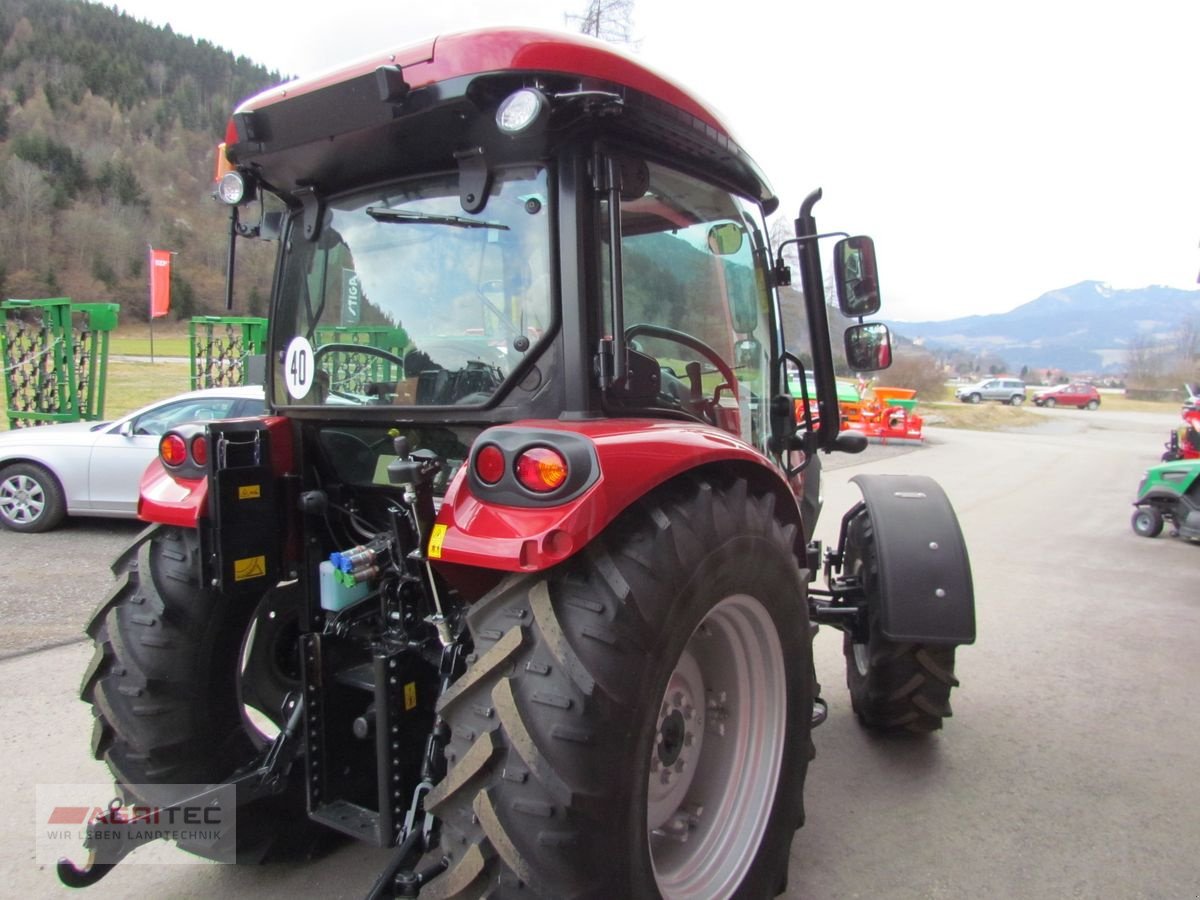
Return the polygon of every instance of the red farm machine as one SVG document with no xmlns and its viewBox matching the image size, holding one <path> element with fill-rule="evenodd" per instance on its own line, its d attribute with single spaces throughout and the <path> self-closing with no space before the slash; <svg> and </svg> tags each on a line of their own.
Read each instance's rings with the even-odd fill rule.
<svg viewBox="0 0 1200 900">
<path fill-rule="evenodd" d="M 787 352 L 775 289 L 791 277 L 764 224 L 779 202 L 761 172 L 711 109 L 680 87 L 603 44 L 561 34 L 495 30 L 447 35 L 262 93 L 234 111 L 219 156 L 218 197 L 231 206 L 230 277 L 239 240 L 277 241 L 266 373 L 270 416 L 186 425 L 168 433 L 142 484 L 140 514 L 150 525 L 114 563 L 119 582 L 87 627 L 96 649 L 81 692 L 95 713 L 94 752 L 115 774 L 120 809 L 215 809 L 220 794 L 237 818 L 235 847 L 179 840 L 192 853 L 261 861 L 342 834 L 382 848 L 373 896 L 714 898 L 771 896 L 782 890 L 813 746 L 810 730 L 826 716 L 813 671 L 812 638 L 820 624 L 842 631 L 852 707 L 865 726 L 890 733 L 934 731 L 949 714 L 956 646 L 975 640 L 973 588 L 964 541 L 945 493 L 928 477 L 856 475 L 863 499 L 844 515 L 836 549 L 815 542 L 822 453 L 862 451 L 864 435 L 841 430 L 812 193 L 794 223 L 812 352 Z M 848 236 L 832 252 L 851 369 L 870 372 L 891 360 L 887 327 L 862 321 L 880 306 L 872 242 Z M 76 887 L 95 882 L 139 840 L 113 845 L 90 839 L 87 864 L 59 863 L 59 878 Z"/>
</svg>

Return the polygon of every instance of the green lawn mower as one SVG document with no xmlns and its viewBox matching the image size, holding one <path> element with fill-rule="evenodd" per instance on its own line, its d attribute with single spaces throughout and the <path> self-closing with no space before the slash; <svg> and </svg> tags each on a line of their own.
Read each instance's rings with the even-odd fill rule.
<svg viewBox="0 0 1200 900">
<path fill-rule="evenodd" d="M 1137 498 L 1134 502 L 1135 510 L 1131 523 L 1134 531 L 1143 537 L 1154 538 L 1162 532 L 1165 523 L 1170 522 L 1173 536 L 1200 541 L 1200 460 L 1178 460 L 1150 467 L 1139 486 Z"/>
</svg>

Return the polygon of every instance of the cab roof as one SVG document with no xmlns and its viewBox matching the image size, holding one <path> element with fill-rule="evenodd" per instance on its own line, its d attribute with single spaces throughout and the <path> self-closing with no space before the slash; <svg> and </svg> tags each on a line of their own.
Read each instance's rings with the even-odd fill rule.
<svg viewBox="0 0 1200 900">
<path fill-rule="evenodd" d="M 771 212 L 777 205 L 776 196 L 758 167 L 741 148 L 720 116 L 691 92 L 610 45 L 581 35 L 528 29 L 496 28 L 447 34 L 378 53 L 274 87 L 242 102 L 235 111 L 226 136 L 227 154 L 235 164 L 259 168 L 264 179 L 286 193 L 290 188 L 315 179 L 303 167 L 329 172 L 335 168 L 328 160 L 333 151 L 299 153 L 307 162 L 272 166 L 270 157 L 308 145 L 333 142 L 342 137 L 387 128 L 408 116 L 466 100 L 471 83 L 485 77 L 542 76 L 572 82 L 576 90 L 610 91 L 620 95 L 633 115 L 623 115 L 626 132 L 652 135 L 656 141 L 664 127 L 684 146 L 676 147 L 716 167 Z M 380 97 L 379 70 L 399 68 L 404 84 L 403 99 Z"/>
</svg>

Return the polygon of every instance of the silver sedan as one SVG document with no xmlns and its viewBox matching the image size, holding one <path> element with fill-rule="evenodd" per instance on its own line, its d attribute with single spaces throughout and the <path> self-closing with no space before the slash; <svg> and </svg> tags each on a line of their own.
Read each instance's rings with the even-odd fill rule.
<svg viewBox="0 0 1200 900">
<path fill-rule="evenodd" d="M 113 422 L 82 422 L 42 425 L 0 433 L 0 524 L 16 532 L 42 532 L 58 526 L 66 515 L 136 517 L 140 478 L 157 453 L 159 438 L 169 428 L 190 421 L 264 415 L 266 409 L 261 385 L 197 390 L 154 403 Z"/>
</svg>

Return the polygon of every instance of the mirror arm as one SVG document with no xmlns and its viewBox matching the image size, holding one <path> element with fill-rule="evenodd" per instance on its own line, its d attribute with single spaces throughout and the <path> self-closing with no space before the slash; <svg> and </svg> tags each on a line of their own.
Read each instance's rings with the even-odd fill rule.
<svg viewBox="0 0 1200 900">
<path fill-rule="evenodd" d="M 780 243 L 776 249 L 777 255 L 772 273 L 775 287 L 786 287 L 792 285 L 791 270 L 783 258 L 783 250 L 790 245 L 798 245 L 810 241 L 816 241 L 824 238 L 837 237 L 849 237 L 848 233 L 838 231 L 787 239 Z"/>
<path fill-rule="evenodd" d="M 826 308 L 818 240 L 821 236 L 811 209 L 821 198 L 822 191 L 818 188 L 808 195 L 802 204 L 799 215 L 794 224 L 796 240 L 800 247 L 801 282 L 809 328 L 812 336 L 813 372 L 817 385 L 818 424 L 817 443 L 821 450 L 832 451 L 840 428 L 840 412 L 837 402 L 835 375 L 828 314 Z"/>
</svg>

